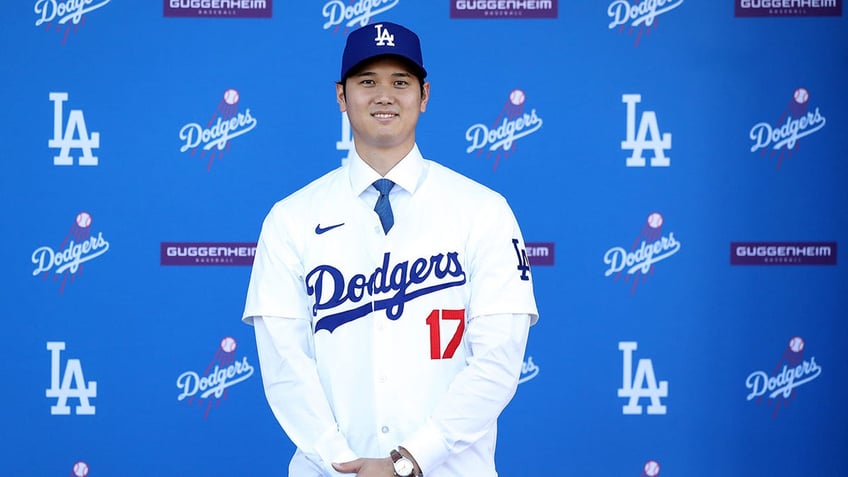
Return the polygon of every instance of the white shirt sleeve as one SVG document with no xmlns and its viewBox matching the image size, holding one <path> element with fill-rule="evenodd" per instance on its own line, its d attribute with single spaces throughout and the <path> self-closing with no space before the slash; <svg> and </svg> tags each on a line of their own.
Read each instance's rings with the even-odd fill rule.
<svg viewBox="0 0 848 477">
<path fill-rule="evenodd" d="M 486 434 L 496 422 L 498 417 L 517 391 L 532 316 L 527 314 L 499 314 L 476 317 L 470 320 L 466 328 L 466 339 L 472 351 L 467 367 L 456 376 L 448 392 L 441 401 L 425 426 L 401 444 L 416 460 L 424 473 L 442 464 L 451 454 L 461 452 Z"/>
<path fill-rule="evenodd" d="M 330 475 L 341 475 L 332 470 L 332 463 L 348 462 L 357 458 L 339 429 L 320 383 L 310 341 L 312 334 L 309 322 L 305 320 L 273 317 L 255 317 L 253 321 L 257 344 L 257 349 L 265 394 L 274 415 L 293 443 L 304 452 L 319 455 L 325 467 L 324 471 Z"/>
</svg>

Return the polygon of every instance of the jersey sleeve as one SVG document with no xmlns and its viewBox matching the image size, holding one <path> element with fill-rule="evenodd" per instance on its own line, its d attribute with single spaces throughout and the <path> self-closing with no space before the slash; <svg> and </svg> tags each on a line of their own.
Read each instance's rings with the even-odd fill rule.
<svg viewBox="0 0 848 477">
<path fill-rule="evenodd" d="M 248 287 L 244 312 L 242 319 L 245 323 L 252 324 L 254 317 L 260 316 L 293 318 L 311 320 L 303 276 L 304 272 L 303 265 L 296 248 L 294 239 L 288 230 L 295 230 L 278 204 L 269 212 L 262 225 Z"/>
<path fill-rule="evenodd" d="M 539 319 L 533 289 L 533 281 L 524 241 L 514 213 L 501 195 L 478 210 L 471 228 L 468 241 L 470 302 L 468 316 L 472 318 L 485 315 L 504 314 L 528 314 L 532 325 Z"/>
</svg>

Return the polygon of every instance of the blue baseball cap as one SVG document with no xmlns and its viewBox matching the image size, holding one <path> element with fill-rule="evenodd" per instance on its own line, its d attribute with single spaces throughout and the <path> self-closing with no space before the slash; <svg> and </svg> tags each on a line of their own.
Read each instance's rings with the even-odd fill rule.
<svg viewBox="0 0 848 477">
<path fill-rule="evenodd" d="M 344 81 L 353 70 L 362 63 L 373 58 L 386 55 L 399 57 L 408 61 L 413 68 L 414 73 L 423 80 L 426 75 L 422 57 L 419 38 L 414 32 L 400 25 L 389 22 L 381 22 L 365 26 L 351 32 L 347 38 L 342 60 L 341 73 L 341 81 Z"/>
</svg>

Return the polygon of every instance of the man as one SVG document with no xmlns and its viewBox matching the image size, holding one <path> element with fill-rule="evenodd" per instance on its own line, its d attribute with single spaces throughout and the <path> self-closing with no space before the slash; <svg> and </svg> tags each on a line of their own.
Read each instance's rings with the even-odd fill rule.
<svg viewBox="0 0 848 477">
<path fill-rule="evenodd" d="M 346 163 L 274 205 L 263 223 L 247 295 L 243 321 L 254 325 L 265 392 L 275 417 L 298 448 L 288 468 L 291 477 L 355 474 L 361 477 L 417 476 L 425 474 L 429 477 L 496 476 L 494 457 L 497 418 L 517 389 L 529 327 L 538 318 L 523 239 L 513 213 L 502 196 L 420 155 L 414 135 L 419 115 L 426 110 L 430 92 L 417 35 L 401 25 L 385 22 L 355 29 L 347 38 L 336 95 L 341 111 L 348 114 L 355 145 Z"/>
</svg>

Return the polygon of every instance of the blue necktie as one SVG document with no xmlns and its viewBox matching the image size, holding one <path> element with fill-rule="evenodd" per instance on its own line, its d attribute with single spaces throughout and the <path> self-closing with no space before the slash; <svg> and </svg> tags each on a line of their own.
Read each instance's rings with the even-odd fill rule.
<svg viewBox="0 0 848 477">
<path fill-rule="evenodd" d="M 379 179 L 372 184 L 378 190 L 380 194 L 374 209 L 381 221 L 383 228 L 385 234 L 392 228 L 394 221 L 391 205 L 389 201 L 389 193 L 395 184 L 390 180 L 382 178 L 384 179 Z"/>
</svg>

